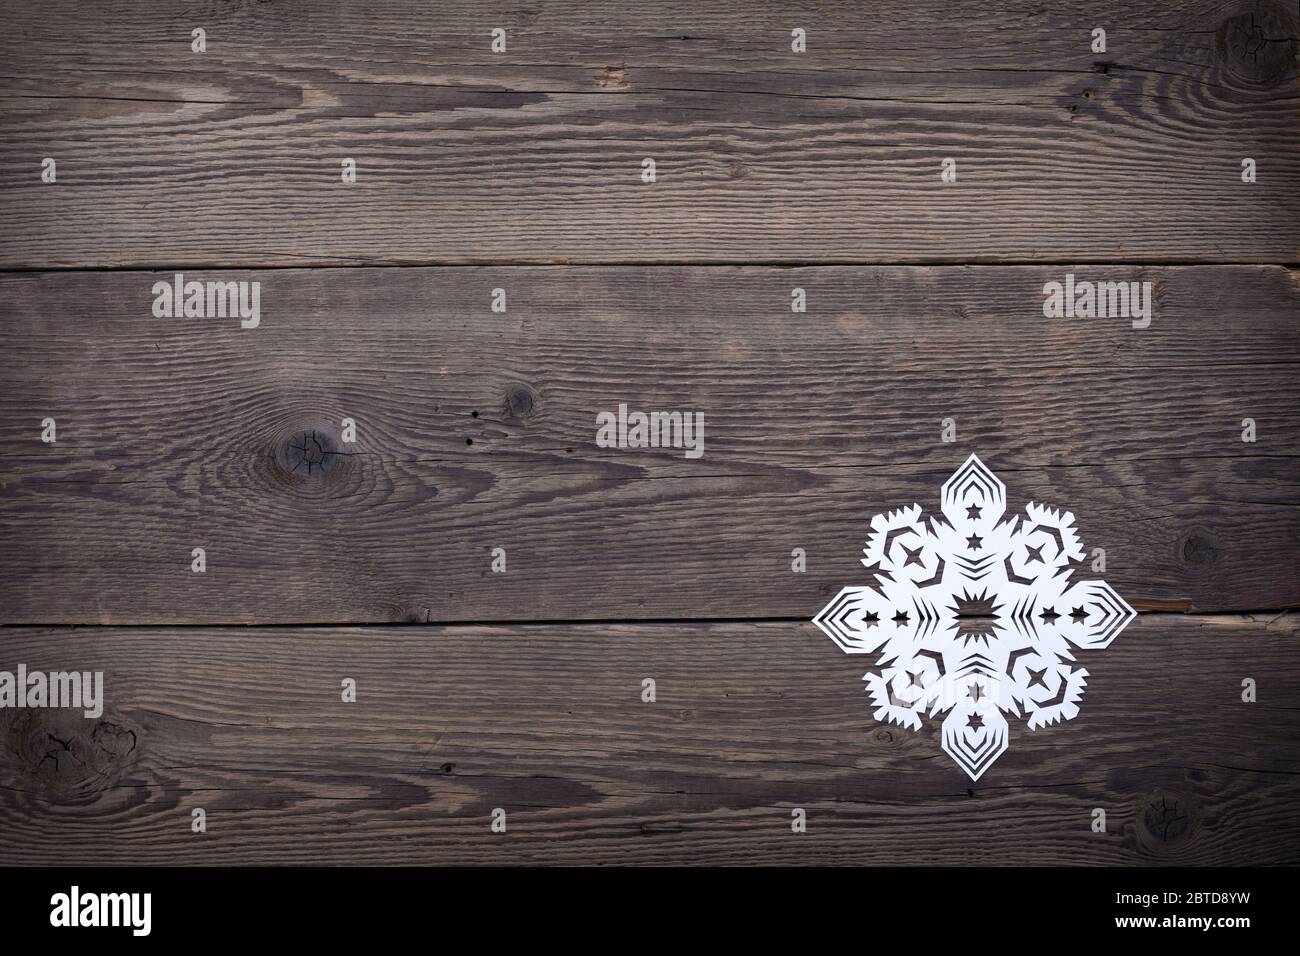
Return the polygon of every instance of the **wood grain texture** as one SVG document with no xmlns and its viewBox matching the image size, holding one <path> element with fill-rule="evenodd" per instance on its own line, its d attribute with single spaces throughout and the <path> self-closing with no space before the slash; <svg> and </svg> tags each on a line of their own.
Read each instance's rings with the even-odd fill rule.
<svg viewBox="0 0 1300 956">
<path fill-rule="evenodd" d="M 1295 262 L 1300 244 L 1300 105 L 1296 85 L 1297 7 L 1286 0 L 1197 0 L 1185 3 L 1072 2 L 1012 9 L 982 0 L 790 5 L 778 2 L 592 4 L 575 0 L 541 5 L 313 2 L 32 4 L 5 0 L 0 115 L 1 267 L 540 262 L 1000 262 L 1008 261 Z M 943 157 L 958 159 L 959 183 L 945 187 L 938 173 Z M 42 185 L 39 164 L 46 155 L 58 160 L 58 183 Z M 640 183 L 641 160 L 650 155 L 659 164 L 656 184 Z M 793 26 L 809 30 L 808 53 L 789 51 Z M 360 164 L 355 186 L 339 182 L 344 156 Z M 1091 29 L 1108 29 L 1107 53 L 1090 53 Z M 190 52 L 190 30 L 207 29 L 208 53 Z M 507 53 L 490 52 L 490 30 L 508 29 Z M 1239 181 L 1243 157 L 1258 161 L 1258 183 Z"/>
<path fill-rule="evenodd" d="M 1016 723 L 1009 751 L 974 785 L 941 753 L 933 725 L 915 734 L 874 722 L 860 680 L 863 668 L 808 624 L 562 625 L 499 628 L 7 630 L 6 655 L 36 668 L 104 669 L 108 706 L 98 722 L 56 711 L 0 711 L 0 842 L 6 863 L 483 863 L 1268 864 L 1300 862 L 1294 819 L 1300 752 L 1298 618 L 1141 616 L 1108 651 L 1079 655 L 1091 676 L 1079 717 L 1032 733 Z M 491 834 L 488 819 L 496 806 L 507 810 L 507 834 Z M 1241 678 L 1259 680 L 1259 702 L 1241 703 Z M 790 833 L 792 807 L 808 811 L 808 833 Z M 209 833 L 190 833 L 191 809 L 206 809 Z M 339 702 L 342 677 L 358 681 L 355 704 Z M 657 679 L 657 703 L 640 702 L 642 678 Z M 1091 833 L 1092 810 L 1107 810 L 1107 833 Z"/>
<path fill-rule="evenodd" d="M 655 268 L 292 270 L 218 275 L 262 282 L 262 326 L 242 331 L 236 319 L 154 319 L 150 272 L 11 274 L 0 277 L 0 300 L 11 317 L 0 342 L 9 359 L 0 396 L 0 619 L 9 623 L 250 623 L 808 617 L 844 585 L 862 582 L 861 552 L 872 514 L 916 502 L 934 510 L 941 484 L 972 449 L 1006 481 L 1012 509 L 1036 500 L 1074 511 L 1087 546 L 1107 549 L 1107 579 L 1138 609 L 1250 610 L 1300 605 L 1300 585 L 1288 558 L 1300 541 L 1297 273 L 1278 267 L 1076 268 L 1079 277 L 1151 280 L 1158 300 L 1150 329 L 1118 319 L 1044 319 L 1042 284 L 1069 268 L 805 268 Z M 700 410 L 705 416 L 705 456 L 691 461 L 674 449 L 621 450 L 596 447 L 596 414 L 622 403 L 642 410 Z M 313 434 L 336 454 L 314 472 L 292 467 L 292 445 Z M 810 312 L 791 314 L 789 289 L 806 288 Z M 509 313 L 490 313 L 491 288 L 507 288 Z M 491 548 L 507 549 L 507 574 L 489 573 Z M 208 573 L 190 572 L 191 547 L 207 549 Z M 43 417 L 58 421 L 58 444 L 40 443 Z M 808 573 L 791 573 L 792 548 L 808 550 Z M 958 442 L 940 442 L 940 421 L 956 418 Z M 1258 442 L 1241 442 L 1243 416 L 1257 420 Z M 356 445 L 341 444 L 343 418 L 357 421 Z"/>
<path fill-rule="evenodd" d="M 1300 864 L 1300 574 L 1300 110 L 1294 0 L 954 2 L 456 2 L 0 2 L 0 669 L 104 670 L 105 714 L 0 708 L 0 864 Z M 859 559 L 872 514 L 915 502 L 933 510 L 942 483 L 972 450 L 1005 481 L 1012 510 L 1034 500 L 1073 511 L 1086 549 L 1106 549 L 1105 579 L 1141 613 L 1109 650 L 1078 655 L 1090 678 L 1078 717 L 1032 733 L 1013 720 L 1010 750 L 975 784 L 942 753 L 933 720 L 918 734 L 875 722 L 861 680 L 865 661 L 846 656 L 807 621 L 842 587 L 867 580 Z M 191 279 L 260 281 L 262 322 L 154 318 L 152 285 L 176 270 Z M 1044 318 L 1042 287 L 1067 275 L 1153 283 L 1154 321 Z M 597 447 L 596 414 L 629 407 L 705 414 L 705 455 Z M 808 30 L 808 53 L 790 52 L 791 28 Z M 207 549 L 207 573 L 190 573 L 191 548 Z M 791 808 L 808 811 L 808 833 L 790 832 Z M 1089 52 L 1093 27 L 1107 29 L 1107 53 Z M 508 834 L 489 831 L 495 807 L 508 810 Z M 490 52 L 491 28 L 508 30 L 507 52 Z M 358 161 L 357 183 L 340 183 L 342 158 Z M 58 443 L 40 442 L 43 418 L 57 419 Z M 807 573 L 791 573 L 791 549 L 807 549 Z M 807 290 L 807 314 L 790 312 L 793 287 Z M 507 574 L 490 572 L 493 547 L 507 550 Z M 57 159 L 58 183 L 40 182 L 45 156 Z M 958 183 L 940 182 L 945 157 L 958 160 Z M 656 159 L 658 182 L 640 182 L 642 158 Z M 341 679 L 358 681 L 357 702 L 340 702 Z M 190 832 L 194 808 L 208 812 L 208 834 Z M 1258 703 L 1241 702 L 1242 679 L 1258 681 Z M 494 288 L 507 290 L 508 313 L 489 310 Z M 193 28 L 207 30 L 207 53 L 190 51 Z M 1258 182 L 1240 182 L 1244 157 L 1257 161 Z"/>
</svg>

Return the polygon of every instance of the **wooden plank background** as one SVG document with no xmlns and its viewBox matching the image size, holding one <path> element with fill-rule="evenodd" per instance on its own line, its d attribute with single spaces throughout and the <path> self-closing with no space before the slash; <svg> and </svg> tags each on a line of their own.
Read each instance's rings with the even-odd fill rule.
<svg viewBox="0 0 1300 956">
<path fill-rule="evenodd" d="M 893 3 L 419 3 L 0 3 L 0 211 L 0 668 L 104 669 L 109 704 L 98 721 L 60 711 L 0 710 L 0 863 L 1300 863 L 1297 633 L 1300 457 L 1300 110 L 1295 59 L 1300 10 L 1283 0 L 1135 4 Z M 1077 719 L 1032 733 L 1013 725 L 1011 749 L 973 785 L 939 750 L 934 723 L 914 734 L 872 720 L 861 670 L 807 622 L 834 592 L 865 580 L 859 557 L 872 514 L 914 502 L 932 510 L 947 475 L 973 450 L 1006 482 L 1012 509 L 1035 500 L 1074 511 L 1085 546 L 1107 549 L 1106 579 L 1142 614 L 1112 647 L 1082 660 L 1092 676 Z M 705 456 L 597 448 L 596 415 L 618 407 L 705 413 Z M 152 317 L 152 284 L 185 277 L 261 282 L 262 323 Z M 1072 272 L 1080 279 L 1151 281 L 1154 320 L 1044 319 L 1042 286 Z M 333 453 L 322 471 L 293 471 L 292 445 L 309 434 Z M 809 811 L 808 834 L 790 834 L 790 808 Z M 508 809 L 509 834 L 488 830 L 493 807 Z M 794 26 L 809 30 L 808 53 L 789 52 Z M 357 184 L 339 182 L 341 158 L 358 160 Z M 208 572 L 190 573 L 190 548 L 206 548 Z M 358 680 L 357 703 L 339 702 L 341 678 Z M 190 810 L 203 806 L 210 832 L 190 833 Z M 506 548 L 508 573 L 491 574 L 491 548 Z M 942 158 L 958 160 L 958 183 L 940 182 Z M 1107 29 L 1107 53 L 1089 51 L 1092 27 Z M 58 443 L 39 441 L 44 417 L 58 420 Z M 57 158 L 58 182 L 40 182 L 43 157 Z M 342 418 L 357 420 L 357 444 L 342 446 Z M 1258 182 L 1241 183 L 1241 158 L 1257 160 Z M 656 158 L 658 182 L 639 181 L 643 157 Z M 658 681 L 658 702 L 640 702 L 642 678 Z M 208 52 L 190 52 L 192 28 L 207 30 Z M 808 312 L 790 312 L 792 288 L 807 290 Z M 1258 703 L 1240 702 L 1246 677 L 1260 682 Z M 508 313 L 491 312 L 492 289 L 507 289 Z M 505 54 L 488 46 L 496 26 L 509 31 Z M 1089 830 L 1096 807 L 1108 811 L 1108 833 Z"/>
<path fill-rule="evenodd" d="M 315 629 L 14 629 L 9 650 L 34 667 L 53 668 L 70 655 L 84 668 L 103 669 L 112 704 L 98 723 L 50 710 L 0 711 L 10 759 L 0 766 L 0 807 L 9 859 L 25 864 L 75 858 L 126 863 L 866 863 L 1077 864 L 1290 863 L 1300 665 L 1295 650 L 1299 617 L 1143 615 L 1107 651 L 1081 655 L 1092 684 L 1074 721 L 1033 732 L 1014 726 L 1011 749 L 974 785 L 941 753 L 933 726 L 918 734 L 874 722 L 864 702 L 861 662 L 841 654 L 809 623 Z M 1241 704 L 1239 675 L 1257 675 L 1266 691 L 1255 706 Z M 338 704 L 339 674 L 358 680 L 357 703 Z M 486 823 L 494 807 L 507 807 L 508 833 L 492 834 Z M 209 833 L 190 833 L 190 811 L 200 806 L 208 813 Z M 790 809 L 808 812 L 807 834 L 790 834 Z M 658 702 L 641 703 L 642 678 L 657 679 Z M 1108 811 L 1107 833 L 1090 831 L 1094 807 Z"/>
<path fill-rule="evenodd" d="M 0 236 L 0 264 L 19 266 L 533 262 L 716 262 L 1295 261 L 1300 239 L 1300 111 L 1295 88 L 1296 5 L 1285 1 L 1032 4 L 901 0 L 878 4 L 728 0 L 601 5 L 578 0 L 532 4 L 407 0 L 359 5 L 343 0 L 207 4 L 106 0 L 91 12 L 70 0 L 33 4 L 6 0 L 8 27 L 0 45 L 7 67 L 0 163 L 8 228 Z M 61 184 L 47 189 L 34 173 L 50 154 L 60 159 Z M 809 31 L 809 53 L 791 53 L 790 31 L 797 24 Z M 1258 183 L 1240 183 L 1241 158 L 1259 162 Z M 957 158 L 959 183 L 941 184 L 940 162 Z M 208 30 L 208 53 L 190 52 L 191 28 Z M 343 157 L 359 163 L 354 187 L 339 182 Z M 1090 52 L 1093 27 L 1108 28 L 1107 53 Z M 658 183 L 641 183 L 641 160 L 656 157 Z M 491 53 L 492 28 L 507 29 L 507 52 Z"/>
<path fill-rule="evenodd" d="M 6 464 L 0 594 L 12 620 L 33 623 L 255 623 L 804 617 L 864 574 L 859 560 L 872 513 L 915 502 L 932 509 L 964 449 L 974 449 L 1007 483 L 1012 502 L 1041 501 L 1076 512 L 1086 544 L 1107 549 L 1107 577 L 1137 608 L 1224 611 L 1300 605 L 1300 581 L 1286 556 L 1300 544 L 1298 273 L 1252 266 L 1127 269 L 1118 276 L 1154 282 L 1157 314 L 1145 331 L 1117 319 L 1044 320 L 1041 286 L 1070 267 L 720 269 L 716 268 L 314 269 L 222 274 L 262 283 L 263 324 L 249 331 L 232 320 L 153 320 L 149 311 L 157 272 L 18 273 L 0 277 L 0 295 L 17 318 L 4 342 L 14 386 L 0 401 L 0 457 Z M 595 413 L 624 401 L 632 408 L 705 410 L 705 456 L 690 461 L 677 449 L 618 450 L 597 448 Z M 290 449 L 306 432 L 339 452 L 325 472 L 294 471 Z M 61 424 L 56 445 L 34 441 L 47 414 Z M 805 288 L 811 311 L 791 314 L 790 287 Z M 490 574 L 491 548 L 506 548 L 508 574 Z M 206 548 L 209 572 L 190 573 L 191 548 Z M 508 313 L 490 312 L 491 288 L 507 288 Z M 941 420 L 956 418 L 959 443 L 939 442 Z M 791 574 L 792 548 L 808 551 L 809 573 Z M 1242 416 L 1255 417 L 1261 440 L 1241 442 Z M 343 418 L 357 421 L 356 445 L 341 444 Z"/>
</svg>

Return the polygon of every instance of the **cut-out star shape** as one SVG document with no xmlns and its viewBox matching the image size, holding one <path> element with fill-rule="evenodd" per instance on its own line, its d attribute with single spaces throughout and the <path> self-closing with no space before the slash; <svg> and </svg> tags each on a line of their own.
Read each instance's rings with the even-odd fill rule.
<svg viewBox="0 0 1300 956">
<path fill-rule="evenodd" d="M 1031 668 L 1027 668 L 1030 678 L 1027 686 L 1031 687 L 1036 684 L 1047 689 L 1044 677 L 1048 669 L 1044 668 L 1036 671 Z"/>
<path fill-rule="evenodd" d="M 968 547 L 969 547 L 973 550 L 978 550 L 982 544 L 982 538 L 973 534 L 966 539 Z"/>
<path fill-rule="evenodd" d="M 1060 616 L 1054 609 L 1049 607 L 1044 609 L 1040 615 L 1040 617 L 1045 623 L 1050 624 L 1057 620 Z"/>
<path fill-rule="evenodd" d="M 906 672 L 910 682 L 908 686 L 920 686 L 924 689 L 924 685 L 920 679 L 922 675 L 921 673 L 913 673 L 909 671 Z"/>
<path fill-rule="evenodd" d="M 892 619 L 897 626 L 903 626 L 907 623 L 909 615 L 907 611 L 899 610 Z"/>
<path fill-rule="evenodd" d="M 1045 563 L 1041 553 L 1045 545 L 1041 545 L 1036 548 L 1026 545 L 1027 555 L 1026 564 L 1032 561 L 1038 561 L 1041 563 Z"/>
<path fill-rule="evenodd" d="M 1087 616 L 1087 613 L 1083 607 L 1077 607 L 1072 610 L 1070 615 L 1073 620 L 1077 622 L 1081 622 L 1085 620 Z"/>
<path fill-rule="evenodd" d="M 977 704 L 984 695 L 982 686 L 977 683 L 975 683 L 969 688 L 967 696 L 972 698 Z"/>
<path fill-rule="evenodd" d="M 906 554 L 906 559 L 902 567 L 907 567 L 908 565 L 915 564 L 924 568 L 924 566 L 920 556 L 923 550 L 923 546 L 914 550 L 910 549 L 905 545 L 900 545 Z"/>
<path fill-rule="evenodd" d="M 981 510 L 979 506 L 975 505 L 967 506 L 967 518 L 972 520 L 981 518 Z"/>
<path fill-rule="evenodd" d="M 984 725 L 982 718 L 979 714 L 971 714 L 968 718 L 968 728 L 981 729 Z"/>
</svg>

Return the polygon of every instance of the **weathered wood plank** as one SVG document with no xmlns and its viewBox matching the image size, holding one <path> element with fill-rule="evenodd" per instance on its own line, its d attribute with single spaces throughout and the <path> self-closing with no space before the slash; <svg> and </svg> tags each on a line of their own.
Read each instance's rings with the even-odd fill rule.
<svg viewBox="0 0 1300 956">
<path fill-rule="evenodd" d="M 751 863 L 1260 864 L 1300 862 L 1295 826 L 1300 760 L 1298 617 L 1273 618 L 1142 616 L 1106 651 L 1079 655 L 1092 676 L 1076 719 L 1030 733 L 1016 722 L 1008 753 L 975 785 L 941 753 L 932 725 L 915 734 L 873 721 L 861 684 L 862 667 L 807 624 L 547 625 L 502 628 L 5 630 L 0 636 L 4 667 L 104 670 L 107 704 L 99 721 L 52 710 L 0 710 L 0 853 L 11 864 L 236 863 Z M 496 806 L 507 810 L 508 833 L 491 834 L 488 819 Z M 808 833 L 790 833 L 792 807 L 809 812 Z M 1240 702 L 1243 677 L 1259 681 L 1258 703 Z M 191 810 L 207 811 L 208 834 L 190 833 Z M 357 702 L 340 703 L 340 680 L 357 680 Z M 1091 832 L 1093 807 L 1107 810 L 1108 833 Z M 641 680 L 657 681 L 657 702 L 641 703 Z"/>
<path fill-rule="evenodd" d="M 0 234 L 0 267 L 526 262 L 773 262 L 1134 261 L 1295 262 L 1300 244 L 1300 101 L 1296 94 L 1297 10 L 1284 0 L 1066 3 L 1012 12 L 980 1 L 817 5 L 793 11 L 777 0 L 607 5 L 563 1 L 523 12 L 512 5 L 312 2 L 206 5 L 112 1 L 90 6 L 55 0 L 39 5 L 4 3 L 0 165 L 6 227 Z M 48 155 L 58 162 L 58 183 L 41 184 L 39 163 Z M 958 159 L 958 184 L 941 184 L 940 161 Z M 789 50 L 793 26 L 809 30 L 808 53 Z M 355 186 L 339 182 L 344 156 L 360 164 Z M 641 183 L 641 162 L 648 155 L 659 164 L 656 184 Z M 207 29 L 208 52 L 190 52 L 190 30 Z M 1239 180 L 1244 156 L 1259 163 L 1258 183 Z M 508 29 L 507 52 L 492 54 L 490 30 Z M 1094 26 L 1107 28 L 1107 53 L 1090 52 Z"/>
<path fill-rule="evenodd" d="M 1107 549 L 1107 578 L 1138 609 L 1252 610 L 1300 605 L 1292 558 L 1300 536 L 1297 274 L 1278 267 L 1074 268 L 1080 278 L 1144 279 L 1155 284 L 1155 316 L 1146 330 L 1119 319 L 1044 319 L 1042 284 L 1069 268 L 794 268 L 314 269 L 208 275 L 262 282 L 262 325 L 243 331 L 235 319 L 154 319 L 150 272 L 10 274 L 0 278 L 0 345 L 7 357 L 0 403 L 0 620 L 10 623 L 343 623 L 809 616 L 845 584 L 862 583 L 861 550 L 872 514 L 915 502 L 935 509 L 941 484 L 972 450 L 1004 478 L 1012 509 L 1034 500 L 1074 511 L 1086 546 Z M 632 409 L 702 411 L 705 454 L 596 447 L 596 415 L 625 401 Z M 334 453 L 324 469 L 296 466 L 293 446 L 314 433 Z M 809 313 L 790 312 L 790 287 L 807 290 Z M 508 314 L 490 312 L 491 288 L 507 288 Z M 493 547 L 507 549 L 507 574 L 489 573 Z M 191 548 L 207 549 L 207 573 L 190 572 Z M 808 573 L 791 573 L 792 548 L 808 550 Z M 940 442 L 940 421 L 957 420 L 957 443 Z M 57 444 L 41 443 L 41 421 L 57 420 Z M 1257 420 L 1258 442 L 1242 443 L 1242 418 Z M 357 421 L 357 443 L 341 444 L 343 418 Z"/>
</svg>

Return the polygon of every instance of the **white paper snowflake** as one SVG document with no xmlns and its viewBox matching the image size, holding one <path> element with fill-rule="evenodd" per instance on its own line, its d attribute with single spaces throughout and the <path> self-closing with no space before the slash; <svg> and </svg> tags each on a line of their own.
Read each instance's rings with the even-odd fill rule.
<svg viewBox="0 0 1300 956">
<path fill-rule="evenodd" d="M 863 562 L 879 582 L 875 587 L 845 587 L 813 620 L 847 654 L 879 654 L 874 671 L 864 675 L 877 719 L 919 730 L 923 714 L 947 713 L 942 725 L 942 749 L 976 781 L 1008 747 L 1007 714 L 1026 719 L 1030 730 L 1075 717 L 1089 674 L 1076 664 L 1073 649 L 1105 649 L 1136 615 L 1104 581 L 1069 582 L 1074 563 L 1085 559 L 1072 514 L 1029 502 L 1023 515 L 1005 516 L 1005 486 L 973 453 L 942 487 L 941 515 L 924 517 L 919 504 L 873 517 Z"/>
</svg>

